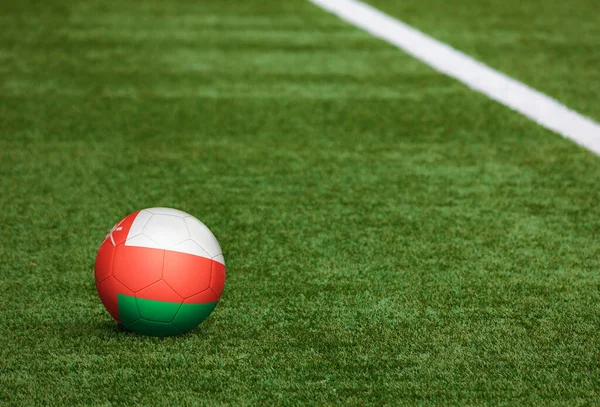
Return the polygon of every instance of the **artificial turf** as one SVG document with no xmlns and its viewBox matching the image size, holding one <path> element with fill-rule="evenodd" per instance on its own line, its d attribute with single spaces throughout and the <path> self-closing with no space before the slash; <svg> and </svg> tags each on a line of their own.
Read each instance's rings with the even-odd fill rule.
<svg viewBox="0 0 600 407">
<path fill-rule="evenodd" d="M 0 402 L 6 405 L 588 405 L 600 404 L 600 158 L 440 74 L 304 1 L 81 1 L 23 1 L 1 4 L 0 85 Z M 210 318 L 189 334 L 160 340 L 119 331 L 96 296 L 93 275 L 94 255 L 108 228 L 128 213 L 151 206 L 175 207 L 193 214 L 210 226 L 223 247 L 228 271 L 224 296 Z"/>
<path fill-rule="evenodd" d="M 599 3 L 595 0 L 546 0 L 542 2 L 533 0 L 463 0 L 457 1 L 435 0 L 405 1 L 389 0 L 367 0 L 370 4 L 497 69 L 559 100 L 577 111 L 600 121 L 600 104 L 597 99 L 600 92 L 600 51 L 600 20 Z"/>
</svg>

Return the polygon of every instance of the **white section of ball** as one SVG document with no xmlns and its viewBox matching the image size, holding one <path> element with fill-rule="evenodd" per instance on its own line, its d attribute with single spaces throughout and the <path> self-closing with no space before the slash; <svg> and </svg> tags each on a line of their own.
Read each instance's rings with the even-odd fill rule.
<svg viewBox="0 0 600 407">
<path fill-rule="evenodd" d="M 126 241 L 124 245 L 153 248 L 157 248 L 190 254 L 202 257 L 210 258 L 220 263 L 225 264 L 221 248 L 217 240 L 208 227 L 192 215 L 179 210 L 168 208 L 148 208 L 139 212 L 131 226 Z"/>
</svg>

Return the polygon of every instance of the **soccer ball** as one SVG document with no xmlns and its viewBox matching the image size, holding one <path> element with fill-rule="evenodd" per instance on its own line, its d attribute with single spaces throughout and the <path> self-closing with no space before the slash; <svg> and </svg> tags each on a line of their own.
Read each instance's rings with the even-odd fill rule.
<svg viewBox="0 0 600 407">
<path fill-rule="evenodd" d="M 112 228 L 98 250 L 95 265 L 96 286 L 101 300 L 112 317 L 131 331 L 152 336 L 169 336 L 189 331 L 200 323 L 213 311 L 223 291 L 225 278 L 224 258 L 218 242 L 209 229 L 196 218 L 182 211 L 168 208 L 151 208 L 135 212 L 123 219 Z"/>
</svg>

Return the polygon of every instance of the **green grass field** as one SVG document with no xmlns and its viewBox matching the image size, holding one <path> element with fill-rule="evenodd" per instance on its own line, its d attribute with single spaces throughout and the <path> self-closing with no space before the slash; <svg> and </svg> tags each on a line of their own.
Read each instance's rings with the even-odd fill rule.
<svg viewBox="0 0 600 407">
<path fill-rule="evenodd" d="M 334 17 L 304 0 L 92 1 L 24 0 L 0 5 L 0 402 L 7 406 L 52 405 L 444 405 L 600 405 L 600 158 Z M 228 262 L 225 295 L 210 318 L 187 335 L 162 339 L 122 332 L 105 311 L 94 286 L 93 268 L 96 251 L 109 227 L 130 212 L 150 206 L 176 207 L 195 215 L 213 229 Z M 372 4 L 550 95 L 596 120 L 600 119 L 600 20 L 594 0 L 546 1 L 538 14 L 534 0 L 504 2 L 463 0 L 450 8 L 441 1 L 407 2 L 376 0 Z"/>
</svg>

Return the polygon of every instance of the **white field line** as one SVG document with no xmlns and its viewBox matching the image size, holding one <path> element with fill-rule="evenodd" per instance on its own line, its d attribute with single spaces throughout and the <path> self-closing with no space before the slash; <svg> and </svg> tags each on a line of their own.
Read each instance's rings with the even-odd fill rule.
<svg viewBox="0 0 600 407">
<path fill-rule="evenodd" d="M 490 98 L 526 116 L 540 125 L 569 139 L 595 153 L 600 155 L 600 124 L 568 108 L 554 99 L 526 85 L 499 72 L 445 44 L 390 16 L 368 5 L 356 0 L 308 0 L 313 3 L 377 37 L 390 43 L 442 73 L 458 80 L 473 89 L 486 95 Z"/>
</svg>

